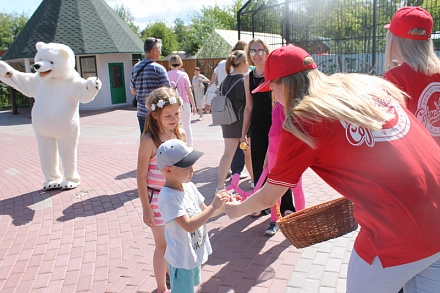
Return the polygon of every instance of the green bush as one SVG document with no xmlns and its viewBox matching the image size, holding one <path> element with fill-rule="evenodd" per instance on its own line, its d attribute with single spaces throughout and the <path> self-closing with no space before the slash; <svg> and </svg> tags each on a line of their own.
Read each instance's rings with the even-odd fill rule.
<svg viewBox="0 0 440 293">
<path fill-rule="evenodd" d="M 12 106 L 10 96 L 9 88 L 6 84 L 0 83 L 0 110 L 8 110 L 12 109 Z M 17 91 L 15 91 L 16 103 L 18 108 L 29 108 L 30 106 L 30 98 Z"/>
</svg>

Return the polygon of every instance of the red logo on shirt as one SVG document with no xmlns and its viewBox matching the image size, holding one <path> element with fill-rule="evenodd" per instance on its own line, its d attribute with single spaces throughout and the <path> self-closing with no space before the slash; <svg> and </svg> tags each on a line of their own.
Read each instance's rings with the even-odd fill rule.
<svg viewBox="0 0 440 293">
<path fill-rule="evenodd" d="M 440 136 L 440 82 L 433 82 L 428 85 L 424 90 L 420 96 L 418 103 L 417 110 L 415 113 L 416 118 L 422 123 L 432 136 Z"/>
<path fill-rule="evenodd" d="M 398 139 L 404 136 L 409 131 L 410 123 L 409 118 L 400 104 L 396 101 L 392 99 L 374 99 L 374 106 L 388 113 L 395 115 L 394 119 L 386 122 L 381 130 L 372 130 L 342 121 L 340 122 L 346 130 L 346 137 L 349 143 L 355 146 L 360 146 L 365 143 L 367 146 L 372 147 L 378 142 L 388 141 Z"/>
</svg>

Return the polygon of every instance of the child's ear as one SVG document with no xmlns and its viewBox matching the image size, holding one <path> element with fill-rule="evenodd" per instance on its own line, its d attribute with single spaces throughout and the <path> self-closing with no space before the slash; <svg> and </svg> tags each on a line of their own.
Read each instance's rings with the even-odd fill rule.
<svg viewBox="0 0 440 293">
<path fill-rule="evenodd" d="M 152 111 L 152 113 L 151 111 L 149 115 L 153 115 L 151 116 L 156 120 L 158 120 L 158 115 L 157 114 L 159 113 L 155 112 Z"/>
<path fill-rule="evenodd" d="M 168 166 L 166 167 L 161 171 L 166 175 L 168 174 L 169 176 L 172 172 L 171 171 L 171 167 Z"/>
</svg>

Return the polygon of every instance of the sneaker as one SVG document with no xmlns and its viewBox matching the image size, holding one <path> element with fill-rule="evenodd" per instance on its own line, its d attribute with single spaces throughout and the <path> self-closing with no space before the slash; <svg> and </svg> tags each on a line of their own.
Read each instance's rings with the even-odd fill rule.
<svg viewBox="0 0 440 293">
<path fill-rule="evenodd" d="M 196 120 L 200 121 L 204 118 L 202 117 L 200 117 Z"/>
<path fill-rule="evenodd" d="M 230 178 L 232 176 L 232 172 L 230 169 L 227 174 L 226 179 Z"/>
<path fill-rule="evenodd" d="M 253 189 L 254 189 L 255 185 L 254 182 L 251 182 L 250 184 L 250 188 Z"/>
<path fill-rule="evenodd" d="M 268 209 L 262 210 L 251 214 L 251 217 L 256 218 L 267 215 L 269 215 L 271 212 L 269 207 Z"/>
<path fill-rule="evenodd" d="M 295 213 L 291 210 L 285 210 L 284 213 L 284 217 L 288 216 L 289 215 Z"/>
<path fill-rule="evenodd" d="M 270 222 L 270 224 L 268 228 L 268 229 L 265 230 L 264 234 L 268 236 L 272 236 L 275 235 L 275 234 L 279 229 L 278 225 L 274 222 Z"/>
<path fill-rule="evenodd" d="M 226 189 L 223 187 L 224 188 L 219 188 L 217 187 L 215 191 L 215 195 L 221 190 Z"/>
<path fill-rule="evenodd" d="M 244 179 L 248 177 L 248 174 L 244 173 L 241 173 L 239 178 L 242 179 Z"/>
</svg>

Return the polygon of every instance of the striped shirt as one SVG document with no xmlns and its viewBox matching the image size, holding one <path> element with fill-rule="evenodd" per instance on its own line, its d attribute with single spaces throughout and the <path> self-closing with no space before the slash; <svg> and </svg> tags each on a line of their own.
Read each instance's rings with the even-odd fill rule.
<svg viewBox="0 0 440 293">
<path fill-rule="evenodd" d="M 130 89 L 136 90 L 137 104 L 137 116 L 142 117 L 146 117 L 150 110 L 146 108 L 145 103 L 146 97 L 154 90 L 160 87 L 165 86 L 170 87 L 170 83 L 168 77 L 166 69 L 161 65 L 157 63 L 153 62 L 144 67 L 135 80 L 134 79 L 140 69 L 144 66 L 146 62 L 151 62 L 152 60 L 146 58 L 140 62 L 135 65 L 132 70 L 132 75 L 130 85 Z"/>
<path fill-rule="evenodd" d="M 155 155 L 151 160 L 150 158 L 148 171 L 146 181 L 147 181 L 148 191 L 150 199 L 150 206 L 154 213 L 154 220 L 155 224 L 160 226 L 165 224 L 162 216 L 159 211 L 158 200 L 159 192 L 162 188 L 165 183 L 165 175 L 158 169 Z"/>
</svg>

